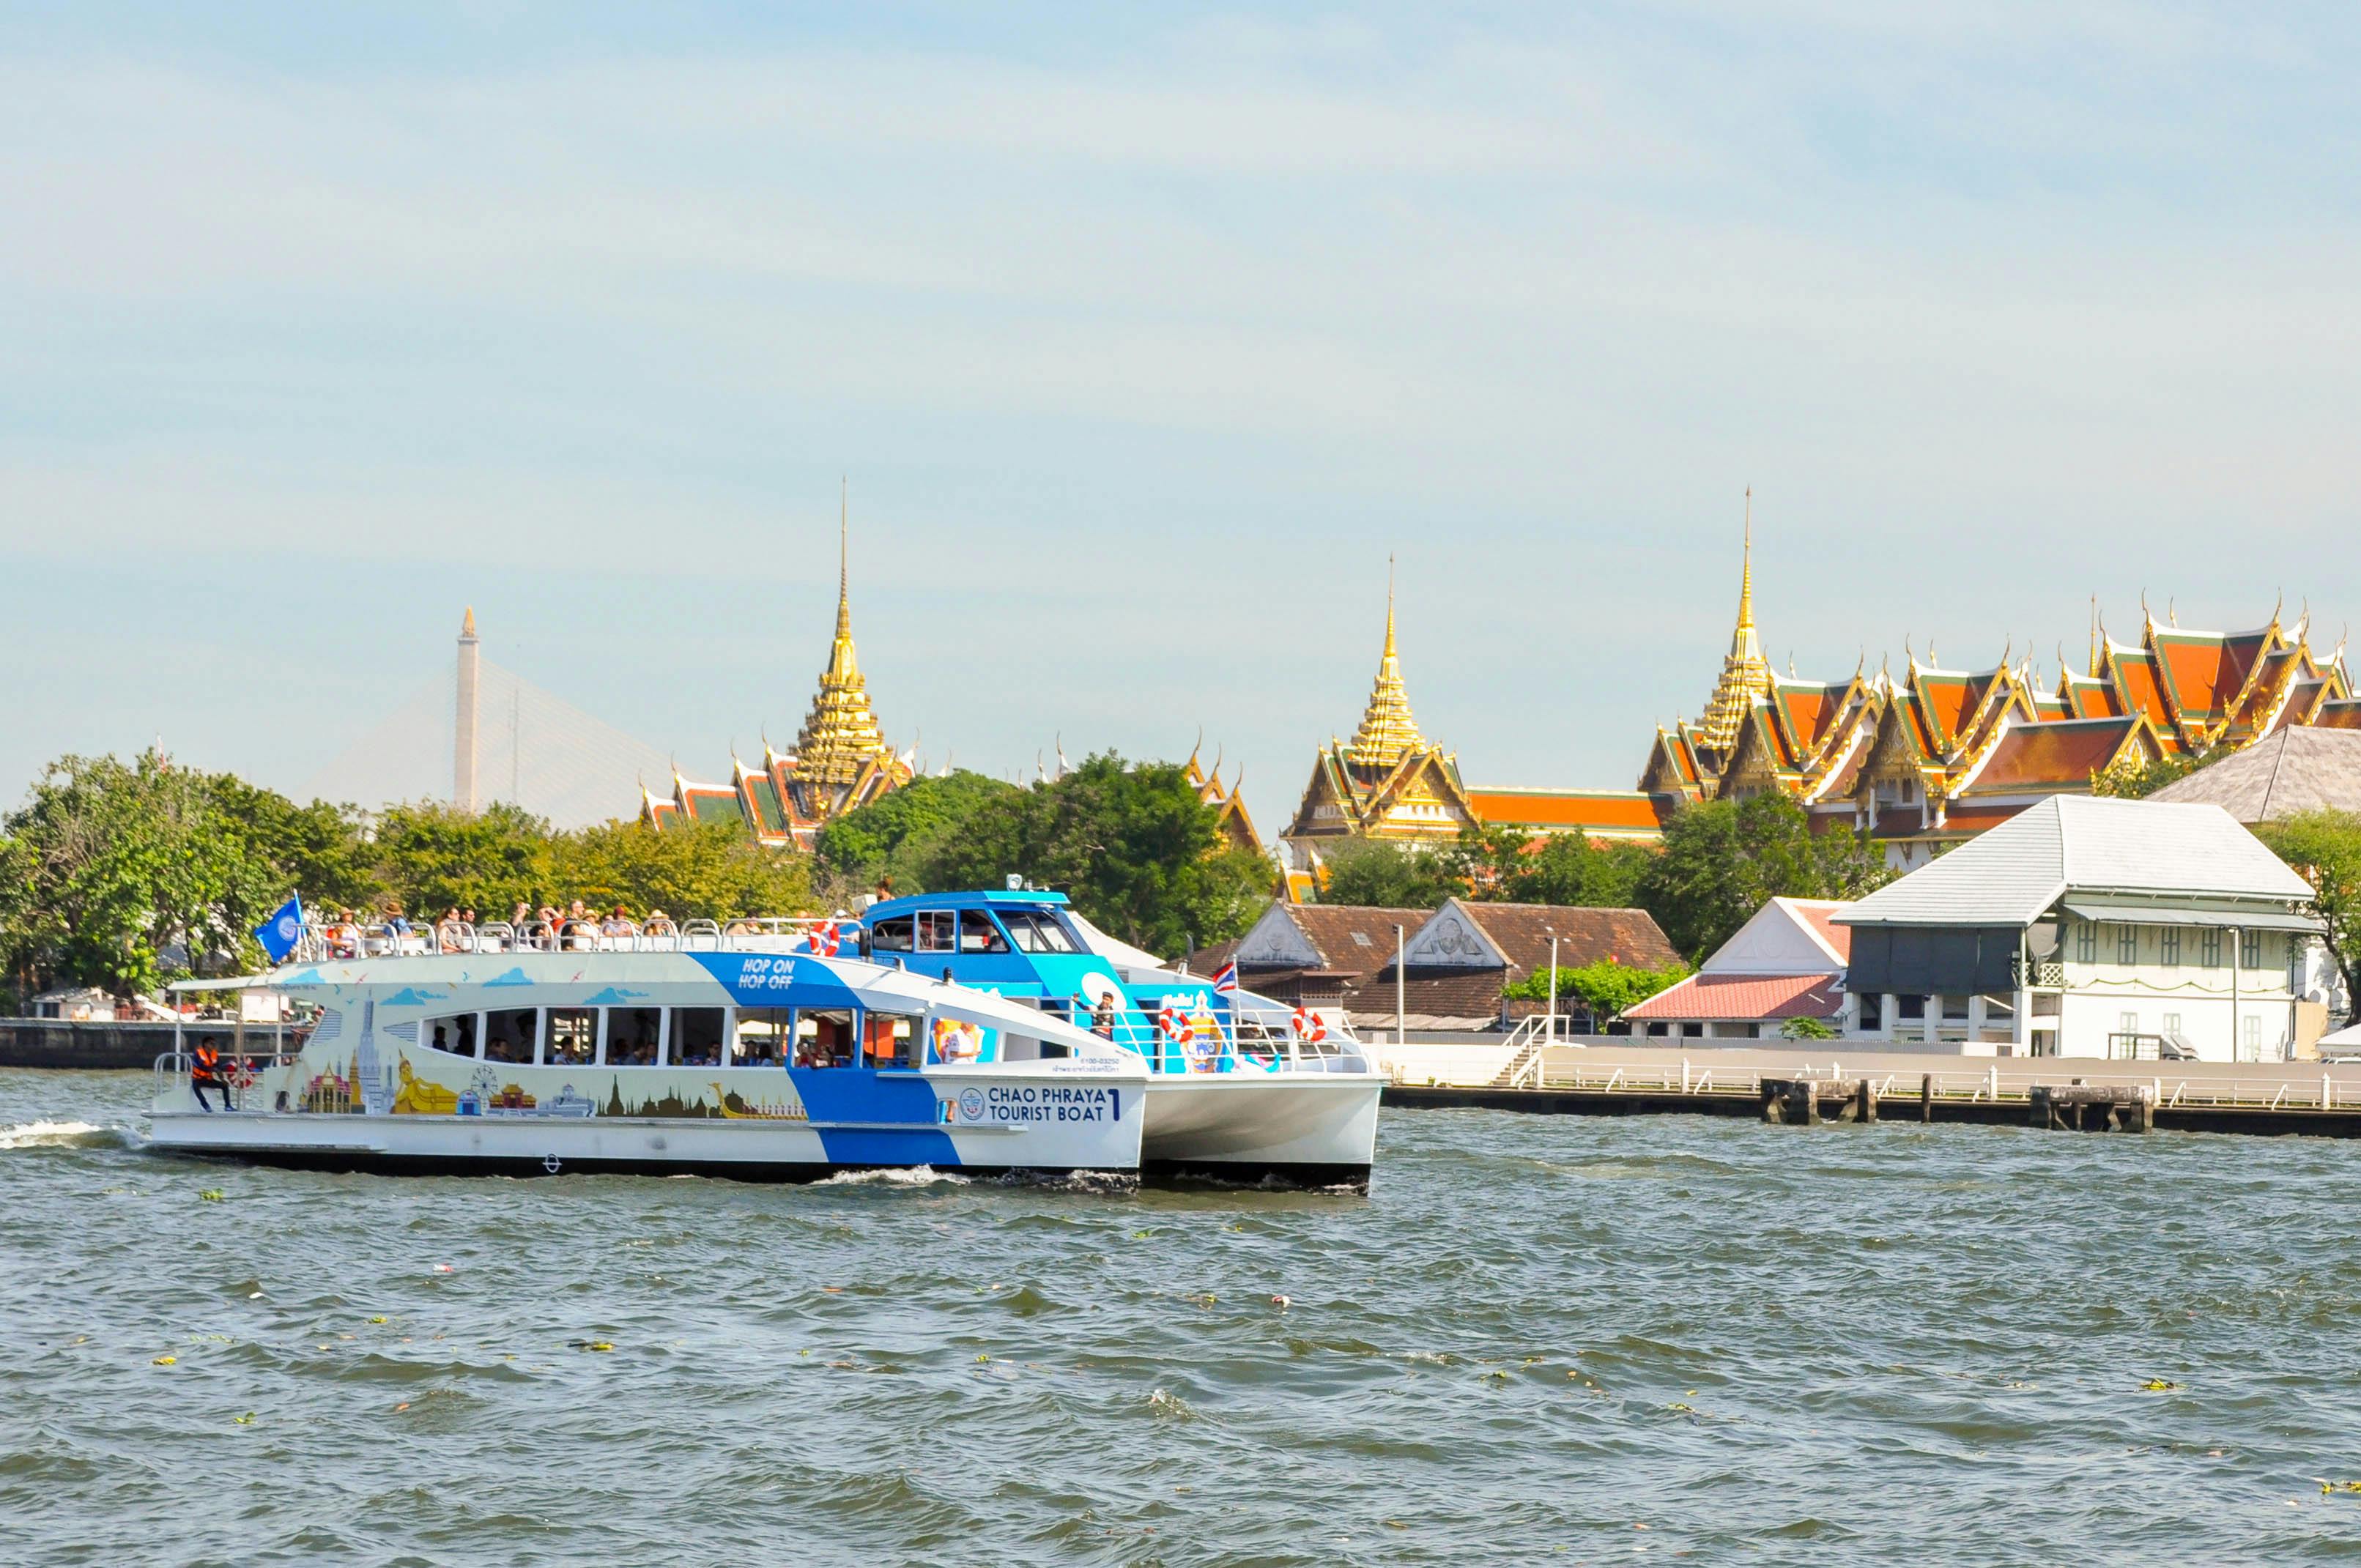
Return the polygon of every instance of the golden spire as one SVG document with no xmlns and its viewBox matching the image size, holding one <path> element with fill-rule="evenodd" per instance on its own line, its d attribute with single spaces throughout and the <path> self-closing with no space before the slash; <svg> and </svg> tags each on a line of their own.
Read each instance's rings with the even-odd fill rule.
<svg viewBox="0 0 2361 1568">
<path fill-rule="evenodd" d="M 1735 742 L 1741 725 L 1754 700 L 1768 694 L 1774 684 L 1774 675 L 1762 648 L 1752 608 L 1751 543 L 1751 484 L 1746 490 L 1742 556 L 1741 594 L 1736 627 L 1721 676 L 1698 724 L 1699 742 L 1725 749 Z"/>
<path fill-rule="evenodd" d="M 807 717 L 795 744 L 795 777 L 801 782 L 846 785 L 854 782 L 870 762 L 889 760 L 892 754 L 872 709 L 859 668 L 851 632 L 849 597 L 849 485 L 840 495 L 840 598 L 830 653 Z"/>
<path fill-rule="evenodd" d="M 1389 554 L 1388 606 L 1385 636 L 1379 667 L 1369 700 L 1348 752 L 1349 761 L 1358 767 L 1392 768 L 1406 754 L 1425 745 L 1412 716 L 1400 674 L 1397 647 L 1392 558 Z"/>
</svg>

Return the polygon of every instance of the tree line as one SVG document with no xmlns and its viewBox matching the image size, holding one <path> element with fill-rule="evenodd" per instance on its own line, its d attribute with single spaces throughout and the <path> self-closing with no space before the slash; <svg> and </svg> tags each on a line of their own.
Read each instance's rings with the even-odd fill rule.
<svg viewBox="0 0 2361 1568">
<path fill-rule="evenodd" d="M 1894 879 L 1879 845 L 1850 831 L 1814 833 L 1804 807 L 1782 794 L 1686 805 L 1668 820 L 1660 844 L 1592 840 L 1580 834 L 1554 835 L 1535 844 L 1526 831 L 1470 825 L 1452 845 L 1423 852 L 1377 840 L 1350 841 L 1334 852 L 1319 897 L 1328 903 L 1432 908 L 1446 898 L 1643 909 L 1690 963 L 1701 962 L 1772 897 L 1856 899 Z"/>
<path fill-rule="evenodd" d="M 292 894 L 313 910 L 401 911 L 415 922 L 472 908 L 481 922 L 506 918 L 516 904 L 624 907 L 637 918 L 660 909 L 676 920 L 820 913 L 847 908 L 860 893 L 1002 885 L 1010 874 L 1070 893 L 1085 916 L 1122 938 L 1163 953 L 1241 934 L 1268 897 L 1273 872 L 1259 856 L 1224 847 L 1214 818 L 1177 764 L 1130 764 L 1110 752 L 1029 790 L 965 772 L 918 781 L 827 826 L 813 854 L 762 845 L 739 823 L 682 823 L 658 830 L 631 820 L 564 831 L 510 804 L 472 812 L 429 801 L 371 811 L 316 799 L 305 805 L 228 773 L 191 769 L 153 750 L 136 758 L 64 756 L 46 767 L 21 805 L 0 819 L 0 990 L 12 1008 L 52 988 L 92 985 L 117 995 L 144 994 L 186 974 L 247 972 L 264 961 L 251 930 Z"/>
</svg>

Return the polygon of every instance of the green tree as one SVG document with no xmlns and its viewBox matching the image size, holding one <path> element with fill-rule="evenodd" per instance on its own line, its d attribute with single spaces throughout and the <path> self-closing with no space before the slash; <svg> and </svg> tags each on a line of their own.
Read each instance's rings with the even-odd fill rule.
<svg viewBox="0 0 2361 1568">
<path fill-rule="evenodd" d="M 203 775 L 203 785 L 225 823 L 243 838 L 251 851 L 271 864 L 283 882 L 283 895 L 300 894 L 307 902 L 370 909 L 383 901 L 387 891 L 379 874 L 377 850 L 368 835 L 367 821 L 357 807 L 317 800 L 300 806 L 285 795 L 250 784 L 232 773 Z"/>
<path fill-rule="evenodd" d="M 1854 899 L 1894 879 L 1876 843 L 1846 829 L 1815 834 L 1804 807 L 1784 794 L 1767 793 L 1739 801 L 1723 800 L 1684 806 L 1668 822 L 1661 852 L 1649 863 L 1635 890 L 1638 905 L 1648 911 L 1678 950 L 1697 962 L 1718 948 L 1773 896 Z"/>
<path fill-rule="evenodd" d="M 379 880 L 405 909 L 432 919 L 452 907 L 474 908 L 482 922 L 507 920 L 515 903 L 563 902 L 572 896 L 555 879 L 554 834 L 546 821 L 508 803 L 496 803 L 474 813 L 443 803 L 423 801 L 389 807 L 379 818 L 375 839 Z"/>
<path fill-rule="evenodd" d="M 1350 839 L 1324 856 L 1325 878 L 1317 894 L 1320 903 L 1341 905 L 1433 909 L 1449 897 L 1466 894 L 1471 889 L 1466 872 L 1468 850 L 1422 850 L 1382 840 Z"/>
<path fill-rule="evenodd" d="M 2361 993 L 2356 993 L 2356 972 L 2361 966 L 2361 814 L 2325 808 L 2300 813 L 2282 822 L 2264 824 L 2256 830 L 2264 842 L 2312 886 L 2312 907 L 2326 927 L 2326 945 L 2342 978 L 2347 1000 L 2345 1025 L 2361 1018 Z"/>
<path fill-rule="evenodd" d="M 2217 749 L 2197 753 L 2184 753 L 2151 760 L 2125 758 L 2109 768 L 2094 772 L 2090 780 L 2093 795 L 2119 798 L 2143 798 L 2229 754 L 2226 750 Z"/>
<path fill-rule="evenodd" d="M 259 958 L 249 929 L 283 897 L 279 872 L 216 805 L 207 775 L 181 768 L 152 750 L 128 764 L 112 757 L 65 756 L 45 769 L 25 804 L 0 824 L 8 849 L 0 858 L 0 953 L 19 991 L 31 993 L 60 984 L 96 985 L 119 994 L 143 994 L 200 965 L 225 968 Z"/>
<path fill-rule="evenodd" d="M 913 870 L 921 885 L 934 890 L 1000 886 L 1010 874 L 1066 892 L 1084 916 L 1115 936 L 1152 951 L 1173 953 L 1243 933 L 1267 902 L 1273 870 L 1258 854 L 1223 848 L 1214 810 L 1201 800 L 1180 766 L 1166 763 L 1128 764 L 1111 751 L 1093 756 L 1060 779 L 1001 794 L 983 794 L 955 830 L 937 836 Z"/>
<path fill-rule="evenodd" d="M 1806 1015 L 1799 1015 L 1784 1020 L 1780 1032 L 1783 1037 L 1793 1039 L 1832 1039 L 1838 1036 L 1833 1026 L 1821 1018 Z"/>
<path fill-rule="evenodd" d="M 1555 994 L 1562 1011 L 1587 1010 L 1598 1019 L 1611 1018 L 1692 974 L 1689 965 L 1677 960 L 1661 969 L 1622 965 L 1609 957 L 1581 967 L 1557 969 Z M 1550 997 L 1551 971 L 1544 967 L 1503 988 L 1504 997 L 1544 1002 Z"/>
<path fill-rule="evenodd" d="M 824 825 L 817 838 L 818 873 L 841 892 L 840 903 L 852 894 L 875 890 L 889 878 L 897 894 L 927 891 L 919 869 L 942 853 L 948 841 L 964 829 L 971 817 L 987 802 L 1006 800 L 1023 794 L 1018 786 L 962 769 L 942 776 L 917 779 Z"/>
<path fill-rule="evenodd" d="M 620 904 L 635 916 L 660 909 L 675 920 L 708 918 L 721 921 L 748 915 L 791 916 L 815 910 L 808 859 L 790 850 L 765 848 L 739 824 L 686 822 L 658 830 L 642 822 L 612 821 L 557 837 L 552 843 L 552 883 L 558 899 L 580 898 L 601 910 Z"/>
</svg>

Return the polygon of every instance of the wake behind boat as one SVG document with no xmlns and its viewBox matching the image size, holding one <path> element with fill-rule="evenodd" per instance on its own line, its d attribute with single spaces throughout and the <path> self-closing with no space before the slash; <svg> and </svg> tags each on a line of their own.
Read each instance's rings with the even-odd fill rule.
<svg viewBox="0 0 2361 1568">
<path fill-rule="evenodd" d="M 270 992 L 319 1009 L 307 1036 L 292 1051 L 222 1049 L 217 1069 L 201 1064 L 203 1025 L 184 1028 L 181 1047 L 158 1063 L 150 1146 L 163 1151 L 306 1168 L 398 1172 L 710 1174 L 761 1180 L 807 1180 L 845 1171 L 928 1167 L 948 1171 L 1130 1172 L 1138 1169 L 1148 1067 L 1135 1055 L 1031 1005 L 836 951 L 834 927 L 768 921 L 615 938 L 445 927 L 434 936 L 355 942 L 336 958 L 325 935 L 307 928 L 292 961 L 266 975 L 183 984 L 180 990 Z"/>
</svg>

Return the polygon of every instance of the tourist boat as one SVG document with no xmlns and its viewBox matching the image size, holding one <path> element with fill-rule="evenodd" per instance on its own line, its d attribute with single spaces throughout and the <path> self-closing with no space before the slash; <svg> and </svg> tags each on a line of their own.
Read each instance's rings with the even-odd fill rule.
<svg viewBox="0 0 2361 1568">
<path fill-rule="evenodd" d="M 933 894 L 878 901 L 862 911 L 858 945 L 870 959 L 997 994 L 1086 1029 L 1104 1012 L 1112 1042 L 1148 1068 L 1142 1174 L 1366 1189 L 1371 1173 L 1382 1079 L 1372 1058 L 1342 1025 L 1236 988 L 1234 973 L 1192 976 L 1094 927 L 1060 893 L 1016 889 Z"/>
<path fill-rule="evenodd" d="M 180 989 L 276 992 L 313 1017 L 307 1035 L 282 1049 L 217 1029 L 236 1109 L 201 1108 L 189 1071 L 201 1025 L 183 1025 L 173 1053 L 159 1061 L 148 1144 L 161 1151 L 306 1168 L 405 1172 L 705 1174 L 793 1181 L 848 1171 L 928 1167 L 939 1171 L 1137 1172 L 1149 1069 L 1139 1056 L 1023 1002 L 840 951 L 831 927 L 765 920 L 620 937 L 447 927 L 429 937 L 305 933 L 291 961 L 264 975 L 188 983 Z"/>
</svg>

